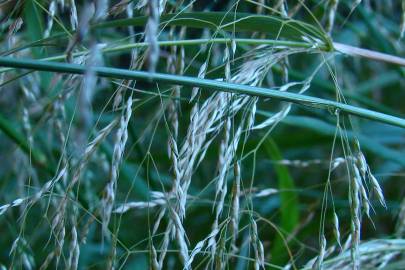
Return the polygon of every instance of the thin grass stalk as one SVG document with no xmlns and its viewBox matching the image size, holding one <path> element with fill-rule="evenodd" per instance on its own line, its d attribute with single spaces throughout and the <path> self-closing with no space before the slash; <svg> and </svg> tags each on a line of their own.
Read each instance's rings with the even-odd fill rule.
<svg viewBox="0 0 405 270">
<path fill-rule="evenodd" d="M 380 122 L 400 127 L 405 128 L 405 119 L 398 117 L 333 101 L 299 94 L 285 92 L 281 92 L 277 90 L 231 83 L 213 80 L 184 76 L 180 76 L 161 73 L 156 73 L 152 74 L 144 71 L 135 71 L 123 69 L 106 67 L 93 67 L 94 73 L 101 77 L 128 79 L 133 79 L 145 81 L 152 81 L 160 83 L 167 83 L 188 86 L 197 86 L 203 88 L 234 93 L 267 98 L 273 98 L 315 108 L 325 109 L 331 112 L 338 110 L 342 113 L 345 113 Z M 35 70 L 81 74 L 85 74 L 87 68 L 81 65 L 64 63 L 57 63 L 27 59 L 16 59 L 8 57 L 0 57 L 0 65 L 2 66 Z"/>
</svg>

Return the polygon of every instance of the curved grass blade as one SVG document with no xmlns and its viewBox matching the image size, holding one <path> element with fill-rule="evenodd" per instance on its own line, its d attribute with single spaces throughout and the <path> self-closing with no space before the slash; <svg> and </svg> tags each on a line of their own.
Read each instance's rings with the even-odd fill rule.
<svg viewBox="0 0 405 270">
<path fill-rule="evenodd" d="M 193 28 L 210 28 L 216 30 L 244 32 L 262 32 L 267 34 L 272 38 L 282 39 L 286 38 L 292 40 L 302 40 L 302 36 L 310 37 L 321 40 L 328 48 L 332 48 L 330 39 L 319 29 L 309 24 L 291 19 L 286 19 L 279 17 L 267 15 L 261 15 L 246 13 L 214 12 L 190 12 L 192 13 L 168 14 L 162 15 L 160 19 L 161 25 L 170 26 L 185 26 Z M 128 25 L 137 26 L 144 26 L 148 18 L 143 16 L 134 18 L 117 20 L 102 23 L 92 26 L 96 29 L 116 27 L 127 27 Z"/>
<path fill-rule="evenodd" d="M 405 119 L 341 103 L 329 100 L 298 94 L 263 88 L 223 82 L 215 80 L 203 79 L 192 77 L 166 74 L 162 73 L 151 73 L 143 71 L 135 71 L 131 70 L 107 67 L 94 67 L 94 72 L 100 77 L 141 80 L 149 82 L 156 82 L 197 87 L 219 91 L 222 91 L 268 98 L 273 98 L 315 108 L 325 109 L 331 112 L 337 111 L 396 126 L 405 128 Z M 58 63 L 27 59 L 16 59 L 8 57 L 0 57 L 0 65 L 7 67 L 21 68 L 45 71 L 59 72 L 75 74 L 85 74 L 87 68 L 81 65 L 64 63 Z"/>
</svg>

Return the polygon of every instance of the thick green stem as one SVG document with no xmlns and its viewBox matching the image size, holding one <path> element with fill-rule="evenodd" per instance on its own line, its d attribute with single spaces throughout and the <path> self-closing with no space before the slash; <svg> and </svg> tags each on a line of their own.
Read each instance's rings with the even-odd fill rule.
<svg viewBox="0 0 405 270">
<path fill-rule="evenodd" d="M 333 101 L 294 93 L 283 92 L 276 90 L 224 82 L 215 80 L 203 79 L 193 77 L 173 75 L 160 73 L 150 73 L 142 71 L 136 71 L 124 69 L 105 67 L 94 67 L 93 70 L 98 76 L 102 77 L 140 80 L 154 82 L 188 86 L 194 86 L 212 90 L 222 91 L 268 98 L 275 98 L 281 100 L 312 107 L 326 109 L 333 112 L 338 111 L 380 122 L 400 127 L 405 128 L 405 119 L 341 103 Z M 70 73 L 75 74 L 83 74 L 87 71 L 85 66 L 75 64 L 59 63 L 26 59 L 16 59 L 8 57 L 0 57 L 0 66 L 44 71 Z"/>
</svg>

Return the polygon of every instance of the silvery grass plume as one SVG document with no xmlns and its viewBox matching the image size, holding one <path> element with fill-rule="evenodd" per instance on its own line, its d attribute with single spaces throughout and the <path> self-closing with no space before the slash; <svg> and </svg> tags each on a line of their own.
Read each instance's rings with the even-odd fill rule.
<svg viewBox="0 0 405 270">
<path fill-rule="evenodd" d="M 130 80 L 122 80 L 121 84 L 118 87 L 115 94 L 113 104 L 113 109 L 116 110 L 120 105 L 123 99 L 124 93 L 125 93 L 125 89 L 131 85 L 132 81 Z M 128 1 L 124 0 L 117 4 L 118 5 L 122 5 L 126 10 L 126 14 L 128 18 L 132 18 L 133 16 L 133 3 Z M 136 60 L 137 62 L 138 55 L 138 51 L 136 48 L 131 50 L 131 60 L 129 69 L 135 69 L 140 68 L 140 62 L 137 66 Z M 131 43 L 135 43 L 136 42 L 135 35 L 135 30 L 133 26 L 128 26 L 128 32 L 130 37 L 129 39 Z"/>
<path fill-rule="evenodd" d="M 216 235 L 212 232 L 217 232 L 221 229 L 219 227 L 220 219 L 225 203 L 225 198 L 228 192 L 226 177 L 231 164 L 234 158 L 235 154 L 242 132 L 242 126 L 239 126 L 231 139 L 231 119 L 227 118 L 224 133 L 224 137 L 220 145 L 220 150 L 218 164 L 218 177 L 216 181 L 216 197 L 214 205 L 215 219 L 212 226 L 211 238 L 209 240 L 209 244 L 211 247 L 211 259 L 213 262 L 217 252 L 217 246 Z M 237 223 L 236 218 L 239 218 L 233 214 L 231 220 L 236 227 Z M 235 175 L 235 182 L 240 182 L 240 175 Z M 235 211 L 239 211 L 239 205 L 237 200 L 235 205 L 238 209 L 235 209 Z M 239 172 L 239 168 L 235 168 L 236 172 Z M 236 235 L 232 236 L 236 239 Z M 234 194 L 237 195 L 239 198 L 239 194 Z"/>
<path fill-rule="evenodd" d="M 48 10 L 48 21 L 47 26 L 44 32 L 44 38 L 45 38 L 49 37 L 53 26 L 54 18 L 56 14 L 57 10 L 57 0 L 52 0 L 50 4 Z"/>
<path fill-rule="evenodd" d="M 71 239 L 69 247 L 69 254 L 67 262 L 66 269 L 76 270 L 78 267 L 79 258 L 80 254 L 80 250 L 78 236 L 77 230 L 75 222 L 75 218 L 73 218 L 72 222 L 71 235 Z"/>
<path fill-rule="evenodd" d="M 165 8 L 167 1 L 168 0 L 158 0 L 158 2 L 156 1 L 157 6 L 158 10 L 158 14 L 161 15 L 163 12 Z M 138 9 L 146 8 L 148 4 L 151 1 L 147 0 L 141 0 L 136 4 L 135 8 Z"/>
<path fill-rule="evenodd" d="M 405 0 L 403 0 L 401 1 L 402 13 L 400 27 L 400 34 L 399 39 L 402 39 L 404 35 L 405 31 Z"/>
<path fill-rule="evenodd" d="M 76 30 L 78 26 L 78 16 L 77 9 L 76 5 L 75 0 L 71 0 L 69 1 L 70 9 L 70 22 L 72 30 Z"/>
<path fill-rule="evenodd" d="M 145 40 L 149 45 L 148 56 L 149 72 L 153 73 L 156 71 L 156 67 L 159 59 L 160 49 L 158 42 L 158 38 L 159 18 L 160 14 L 159 13 L 160 6 L 157 0 L 149 0 L 148 3 L 148 9 L 147 7 L 148 15 L 148 20 L 145 29 Z"/>
<path fill-rule="evenodd" d="M 14 200 L 10 203 L 0 206 L 0 216 L 4 214 L 5 212 L 14 207 L 17 207 L 25 204 L 26 205 L 30 204 L 30 205 L 34 204 L 41 198 L 45 195 L 45 193 L 50 191 L 55 185 L 57 183 L 62 179 L 67 172 L 67 168 L 65 167 L 61 169 L 57 176 L 50 180 L 45 183 L 40 190 L 33 195 L 28 197 L 20 198 Z"/>
<path fill-rule="evenodd" d="M 229 94 L 231 93 L 216 93 L 211 96 L 201 105 L 197 103 L 193 106 L 190 116 L 190 122 L 185 142 L 179 150 L 176 142 L 173 139 L 171 144 L 174 152 L 173 169 L 175 173 L 175 178 L 172 191 L 176 194 L 177 202 L 176 210 L 182 220 L 185 216 L 186 200 L 194 168 L 203 160 L 206 151 L 214 138 L 223 127 L 227 116 L 231 118 L 247 104 L 254 105 L 256 98 L 252 98 L 248 96 Z M 298 49 L 280 48 L 280 51 L 275 52 L 273 48 L 262 47 L 246 55 L 254 58 L 244 63 L 236 74 L 231 78 L 231 82 L 235 83 L 253 85 L 253 86 L 260 85 L 265 75 L 271 67 L 286 56 L 292 54 L 308 51 L 308 49 Z M 240 125 L 231 144 L 227 146 L 227 150 L 224 152 L 226 161 L 219 174 L 217 185 L 220 189 L 218 194 L 220 199 L 215 207 L 217 219 L 214 222 L 212 231 L 217 231 L 218 220 L 223 208 L 223 201 L 227 193 L 227 189 L 223 180 L 233 158 L 233 154 L 237 146 L 242 130 Z M 215 253 L 216 247 L 214 243 L 216 234 L 210 232 L 211 237 L 208 242 L 211 247 L 212 256 Z M 165 230 L 172 231 L 171 227 Z M 252 119 L 250 125 L 254 125 Z"/>
<path fill-rule="evenodd" d="M 386 207 L 385 200 L 379 183 L 371 172 L 363 153 L 361 151 L 359 142 L 355 139 L 355 155 L 351 156 L 347 156 L 344 160 L 348 164 L 349 174 L 349 191 L 348 198 L 350 207 L 351 219 L 351 234 L 346 244 L 350 243 L 350 251 L 353 269 L 358 269 L 362 268 L 359 251 L 359 247 L 361 238 L 361 231 L 362 215 L 364 214 L 371 219 L 370 210 L 372 206 L 369 198 L 372 191 L 375 194 L 380 204 L 384 207 Z M 316 269 L 321 269 L 325 268 L 324 261 L 327 252 L 326 247 L 326 238 L 322 233 L 321 238 L 320 253 L 313 264 Z M 334 233 L 338 246 L 341 246 L 340 240 L 339 221 L 337 214 L 334 211 L 333 216 Z M 337 161 L 331 163 L 331 170 L 337 167 L 333 164 Z M 343 163 L 340 160 L 338 164 Z"/>
<path fill-rule="evenodd" d="M 179 123 L 179 114 L 180 104 L 179 100 L 181 95 L 180 94 L 181 86 L 175 86 L 171 94 L 171 99 L 169 100 L 168 111 L 168 119 L 170 124 L 171 130 L 171 135 L 176 142 L 178 137 Z M 185 51 L 184 46 L 180 46 L 180 49 L 176 46 L 171 46 L 171 53 L 167 60 L 167 71 L 172 74 L 184 74 L 185 62 Z M 168 149 L 169 157 L 173 160 L 174 153 L 171 149 L 171 139 L 168 139 Z M 185 27 L 182 27 L 179 34 L 179 39 L 183 39 L 185 37 L 186 29 Z M 169 39 L 173 40 L 174 36 L 175 27 L 171 27 L 169 34 Z"/>
<path fill-rule="evenodd" d="M 8 49 L 12 49 L 15 46 L 16 42 L 18 39 L 16 36 L 17 33 L 21 28 L 23 24 L 23 19 L 19 17 L 10 25 L 10 26 L 7 33 L 7 43 Z"/>
<path fill-rule="evenodd" d="M 288 9 L 287 5 L 287 1 L 285 0 L 278 0 L 275 5 L 274 8 L 274 9 L 279 10 L 280 14 L 284 17 L 288 17 L 288 14 L 287 9 Z"/>
<path fill-rule="evenodd" d="M 73 27 L 76 32 L 70 40 L 65 51 L 67 62 L 74 62 L 73 56 L 73 52 L 76 46 L 77 45 L 88 38 L 88 37 L 93 38 L 89 35 L 90 29 L 90 20 L 94 17 L 95 9 L 94 5 L 90 3 L 86 3 L 80 13 L 79 20 L 77 17 L 77 11 L 72 9 L 76 7 L 73 0 L 71 12 L 75 14 L 71 14 L 71 24 L 75 26 Z M 93 46 L 96 44 L 93 40 Z"/>
<path fill-rule="evenodd" d="M 17 257 L 20 261 L 21 259 L 21 264 L 26 270 L 36 269 L 36 267 L 34 257 L 31 249 L 29 245 L 26 240 L 22 236 L 18 236 L 13 243 L 9 254 L 10 256 Z M 14 262 L 13 262 L 10 268 L 13 269 L 14 267 Z"/>
<path fill-rule="evenodd" d="M 101 65 L 102 61 L 100 50 L 104 45 L 102 44 L 93 44 L 90 51 L 90 55 L 86 62 L 86 67 L 87 67 L 83 83 L 83 88 L 80 90 L 78 100 L 79 120 L 78 139 L 77 143 L 80 149 L 85 147 L 82 146 L 85 145 L 93 120 L 92 106 L 92 102 L 96 88 L 98 78 L 97 77 L 94 71 L 94 67 Z"/>
<path fill-rule="evenodd" d="M 335 18 L 337 10 L 339 4 L 339 0 L 330 0 L 328 3 L 328 17 L 326 27 L 326 31 L 330 36 L 334 27 L 335 22 Z"/>
<path fill-rule="evenodd" d="M 250 235 L 255 256 L 255 261 L 254 266 L 255 270 L 264 269 L 265 269 L 265 261 L 264 248 L 262 243 L 259 237 L 258 232 L 257 225 L 256 221 L 252 218 L 251 219 L 251 228 Z"/>
<path fill-rule="evenodd" d="M 95 3 L 95 12 L 94 19 L 97 21 L 104 20 L 108 15 L 109 0 L 96 0 Z"/>
<path fill-rule="evenodd" d="M 132 112 L 132 96 L 131 94 L 125 105 L 125 110 L 121 117 L 119 127 L 117 131 L 115 141 L 112 159 L 111 163 L 110 178 L 107 183 L 104 189 L 104 193 L 101 202 L 102 215 L 101 213 L 103 232 L 108 233 L 108 226 L 111 216 L 112 210 L 114 206 L 116 189 L 117 189 L 117 181 L 119 172 L 119 168 L 121 163 L 125 148 L 126 143 L 128 138 L 128 125 L 131 118 Z"/>
<path fill-rule="evenodd" d="M 272 164 L 276 164 L 288 166 L 293 167 L 304 168 L 317 165 L 327 165 L 331 162 L 322 159 L 302 160 L 301 160 L 282 159 L 284 160 L 277 160 L 271 161 Z M 332 163 L 331 169 L 334 170 L 342 164 L 346 163 L 346 159 L 342 157 L 338 157 L 338 158 L 333 159 L 331 163 Z"/>
<path fill-rule="evenodd" d="M 17 37 L 17 33 L 21 28 L 23 24 L 24 23 L 22 18 L 19 17 L 9 26 L 6 38 L 7 42 L 5 42 L 4 46 L 5 48 L 3 49 L 11 49 L 16 45 L 17 41 L 19 38 Z M 1 85 L 4 81 L 6 74 L 7 73 L 1 73 L 0 76 L 0 83 Z M 18 56 L 18 52 L 17 52 L 13 54 Z M 0 15 L 1 17 L 1 13 L 0 11 Z M 3 48 L 3 43 L 2 46 Z"/>
<path fill-rule="evenodd" d="M 384 198 L 381 187 L 379 186 L 378 182 L 372 174 L 360 147 L 359 141 L 355 140 L 355 150 L 356 155 L 348 160 L 350 165 L 349 194 L 349 199 L 351 218 L 351 256 L 354 269 L 359 269 L 361 265 L 361 260 L 359 251 L 362 215 L 364 213 L 370 218 L 370 213 L 371 204 L 369 199 L 369 195 L 366 190 L 367 189 L 367 179 L 382 206 L 386 207 Z"/>
<path fill-rule="evenodd" d="M 377 239 L 360 243 L 358 249 L 359 256 L 358 257 L 359 263 L 363 269 L 388 269 L 391 262 L 394 266 L 396 262 L 403 263 L 404 261 L 403 256 L 399 256 L 397 255 L 402 254 L 405 249 L 405 239 Z M 347 247 L 341 252 L 336 254 L 332 248 L 326 255 L 323 264 L 324 269 L 339 270 L 349 270 L 353 269 L 351 254 L 351 251 Z M 305 270 L 312 269 L 313 260 L 309 261 L 303 269 Z M 391 255 L 396 254 L 396 257 Z"/>
<path fill-rule="evenodd" d="M 240 162 L 236 161 L 238 162 L 234 162 L 234 176 L 235 180 L 233 184 L 232 193 L 232 213 L 231 218 L 232 240 L 232 248 L 235 253 L 237 251 L 236 242 L 239 230 L 239 223 L 240 215 L 239 217 L 240 207 L 241 185 L 241 173 Z"/>
<path fill-rule="evenodd" d="M 114 213 L 121 214 L 126 212 L 132 209 L 138 209 L 153 208 L 159 206 L 166 206 L 168 201 L 167 202 L 168 198 L 169 200 L 173 198 L 172 194 L 165 194 L 161 192 L 157 191 L 151 191 L 150 194 L 151 199 L 150 201 L 128 202 L 121 204 L 113 210 Z M 169 198 L 166 196 L 172 196 L 171 198 L 169 197 Z"/>
<path fill-rule="evenodd" d="M 68 197 L 72 195 L 71 191 L 79 181 L 82 173 L 84 170 L 91 157 L 96 150 L 100 143 L 105 139 L 115 126 L 117 124 L 117 120 L 114 120 L 100 131 L 97 135 L 92 141 L 88 143 L 83 155 L 76 166 L 72 178 L 67 187 L 65 193 L 59 201 L 58 205 L 56 207 L 57 210 L 51 222 L 51 226 L 53 234 L 55 237 L 56 244 L 56 248 L 54 252 L 50 253 L 40 268 L 46 269 L 51 261 L 55 256 L 57 264 L 61 254 L 64 243 L 66 230 L 65 227 L 66 211 L 69 203 Z M 57 179 L 63 178 L 60 173 Z M 75 206 L 72 207 L 75 209 Z"/>
<path fill-rule="evenodd" d="M 131 118 L 132 112 L 132 104 L 133 102 L 131 93 L 124 107 L 122 115 L 120 119 L 120 124 L 118 129 L 116 135 L 110 170 L 110 177 L 104 189 L 100 207 L 101 216 L 102 224 L 102 230 L 103 238 L 105 235 L 109 236 L 108 231 L 108 227 L 111 217 L 112 211 L 114 206 L 116 194 L 118 183 L 119 171 L 125 149 L 126 144 L 128 137 L 128 125 Z M 111 252 L 110 257 L 108 261 L 108 269 L 114 269 L 114 266 L 116 254 L 116 241 L 115 238 L 111 246 Z"/>
<path fill-rule="evenodd" d="M 45 39 L 50 36 L 57 14 L 58 10 L 58 3 L 59 5 L 61 10 L 63 10 L 65 6 L 64 0 L 52 0 L 49 5 L 47 12 L 48 16 L 47 21 L 47 25 L 43 35 Z M 70 0 L 66 6 L 70 6 L 70 21 L 72 30 L 76 30 L 78 23 L 77 9 L 76 7 L 75 0 Z"/>
</svg>

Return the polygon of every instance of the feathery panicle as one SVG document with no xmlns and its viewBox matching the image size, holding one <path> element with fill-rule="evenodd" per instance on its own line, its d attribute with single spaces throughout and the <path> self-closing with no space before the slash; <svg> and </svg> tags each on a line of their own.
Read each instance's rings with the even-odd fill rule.
<svg viewBox="0 0 405 270">
<path fill-rule="evenodd" d="M 77 269 L 97 265 L 109 269 L 127 268 L 134 263 L 146 261 L 150 269 L 181 268 L 229 269 L 238 268 L 264 269 L 274 263 L 285 269 L 297 268 L 295 264 L 306 262 L 302 269 L 384 269 L 402 265 L 404 261 L 405 201 L 401 207 L 393 237 L 370 240 L 361 239 L 364 215 L 376 229 L 386 217 L 380 217 L 373 223 L 374 203 L 387 207 L 380 178 L 400 177 L 402 145 L 397 131 L 349 118 L 345 112 L 401 126 L 401 118 L 388 115 L 398 108 L 400 102 L 392 102 L 386 89 L 399 86 L 394 67 L 356 60 L 349 70 L 343 67 L 354 55 L 401 64 L 401 58 L 351 46 L 350 53 L 344 60 L 336 54 L 348 54 L 347 45 L 335 42 L 331 37 L 348 36 L 354 43 L 365 44 L 371 39 L 346 29 L 348 25 L 335 26 L 338 18 L 349 19 L 356 25 L 363 23 L 378 38 L 380 34 L 386 39 L 377 44 L 399 55 L 405 28 L 405 1 L 347 1 L 351 13 L 339 8 L 343 1 L 331 0 L 310 4 L 304 0 L 293 1 L 281 0 L 234 1 L 202 5 L 196 1 L 172 0 L 95 0 L 89 1 L 50 0 L 46 1 L 6 1 L 0 4 L 0 54 L 5 67 L 0 67 L 0 200 L 0 224 L 9 224 L 10 232 L 2 235 L 1 244 L 9 244 L 10 253 L 3 263 L 10 269 Z M 289 212 L 284 200 L 280 200 L 280 209 L 273 209 L 278 202 L 274 195 L 292 191 L 314 195 L 291 206 L 300 210 L 300 217 L 291 221 L 277 218 L 274 214 Z M 269 178 L 269 163 L 282 165 L 298 178 L 297 187 L 274 189 L 274 184 L 285 180 Z M 273 136 L 287 152 L 284 160 L 270 161 L 263 146 L 266 136 Z M 313 219 L 320 219 L 319 252 L 315 258 L 310 258 L 311 240 L 301 237 L 318 225 Z M 317 176 L 322 177 L 327 171 L 329 176 L 322 200 L 322 211 L 318 211 L 319 201 Z M 288 115 L 301 112 L 301 106 L 293 107 L 297 103 L 314 107 L 302 117 Z M 266 230 L 270 226 L 286 236 L 277 242 Z M 361 89 L 354 94 L 341 91 L 340 84 Z M 363 96 L 367 110 L 349 104 Z M 358 84 L 375 73 L 381 75 L 370 83 Z M 374 133 L 383 130 L 390 131 L 381 141 Z M 398 190 L 388 185 L 391 203 Z M 398 40 L 390 45 L 398 36 L 395 25 L 402 14 Z M 371 127 L 373 137 L 357 134 Z M 384 23 L 378 26 L 365 18 L 375 18 Z M 334 144 L 329 158 L 325 158 L 328 152 L 327 142 Z M 286 123 L 278 133 L 272 133 L 281 122 Z M 346 166 L 347 179 L 342 178 L 342 165 Z M 328 112 L 317 119 L 318 109 Z M 363 153 L 357 135 L 365 143 Z M 303 151 L 314 141 L 314 149 Z M 379 88 L 372 95 L 370 85 Z M 370 238 L 378 235 L 367 229 Z M 107 249 L 102 251 L 106 237 Z M 385 109 L 384 115 L 376 112 Z"/>
<path fill-rule="evenodd" d="M 259 238 L 258 234 L 257 225 L 256 221 L 252 218 L 250 224 L 251 225 L 251 229 L 250 236 L 252 240 L 252 244 L 255 255 L 255 265 L 254 263 L 255 270 L 259 270 L 260 268 L 265 269 L 265 266 L 264 261 L 265 263 L 264 254 L 264 248 L 262 243 Z"/>
<path fill-rule="evenodd" d="M 236 249 L 236 241 L 239 230 L 239 219 L 240 203 L 241 187 L 240 189 L 241 181 L 241 175 L 240 166 L 239 162 L 234 162 L 234 176 L 235 178 L 232 191 L 232 215 L 231 219 L 232 223 L 232 241 L 233 249 Z"/>
<path fill-rule="evenodd" d="M 339 246 L 340 248 L 341 246 L 341 239 L 339 225 L 339 219 L 335 211 L 333 214 L 333 215 L 334 235 Z"/>
<path fill-rule="evenodd" d="M 288 17 L 287 6 L 287 1 L 285 0 L 278 0 L 275 5 L 274 8 L 277 10 L 279 10 L 280 14 L 285 17 Z"/>
<path fill-rule="evenodd" d="M 107 0 L 96 0 L 95 3 L 95 13 L 94 18 L 96 21 L 103 20 L 108 16 L 108 11 L 109 1 Z"/>
<path fill-rule="evenodd" d="M 389 262 L 394 260 L 402 251 L 405 246 L 405 239 L 377 239 L 375 240 L 365 241 L 360 244 L 358 249 L 359 255 L 359 259 L 362 269 L 385 269 Z M 326 258 L 323 264 L 323 269 L 338 270 L 351 270 L 353 267 L 349 250 L 343 248 L 342 252 L 332 256 L 333 252 L 326 252 Z M 312 259 L 303 269 L 312 269 L 311 266 Z M 403 262 L 399 261 L 400 265 Z"/>
<path fill-rule="evenodd" d="M 30 122 L 29 115 L 27 108 L 23 108 L 23 114 L 22 118 L 23 126 L 25 132 L 27 136 L 29 145 L 32 147 L 34 142 L 33 137 L 31 126 Z"/>
<path fill-rule="evenodd" d="M 117 186 L 117 182 L 120 164 L 121 164 L 128 136 L 128 125 L 131 118 L 132 112 L 132 94 L 128 99 L 125 107 L 125 111 L 122 115 L 120 121 L 120 125 L 117 131 L 116 136 L 114 147 L 113 155 L 111 165 L 110 178 L 104 190 L 104 194 L 101 202 L 102 212 L 102 221 L 103 231 L 105 234 L 108 230 L 107 229 L 109 223 L 115 200 L 115 195 Z"/>
<path fill-rule="evenodd" d="M 206 60 L 200 67 L 198 74 L 198 78 L 205 78 L 205 77 L 207 71 L 208 63 Z M 198 94 L 200 89 L 199 87 L 193 87 L 192 92 L 190 99 L 190 102 L 192 102 Z"/>
<path fill-rule="evenodd" d="M 74 270 L 78 269 L 78 264 L 80 252 L 79 244 L 78 239 L 77 230 L 75 225 L 73 225 L 71 231 L 71 241 L 69 249 L 69 257 L 67 262 L 68 264 L 66 268 L 69 269 Z"/>
<path fill-rule="evenodd" d="M 149 72 L 154 73 L 156 70 L 157 64 L 159 59 L 160 49 L 158 42 L 159 14 L 159 8 L 160 6 L 158 0 L 149 0 L 148 3 L 148 20 L 145 29 L 145 40 L 149 45 L 148 59 L 149 63 Z"/>
<path fill-rule="evenodd" d="M 17 207 L 28 203 L 33 204 L 43 197 L 43 195 L 47 192 L 61 179 L 62 179 L 67 172 L 66 167 L 61 170 L 57 176 L 56 176 L 51 180 L 45 183 L 39 191 L 33 195 L 29 197 L 15 199 L 13 202 L 0 206 L 0 216 L 4 214 L 5 212 L 14 207 Z"/>
<path fill-rule="evenodd" d="M 339 4 L 339 0 L 330 0 L 328 4 L 328 18 L 326 28 L 327 33 L 330 35 L 332 33 L 335 21 L 335 18 L 337 10 Z"/>
<path fill-rule="evenodd" d="M 9 49 L 12 49 L 14 46 L 17 40 L 16 34 L 21 28 L 23 24 L 23 21 L 19 16 L 9 27 L 7 35 L 7 45 Z"/>
<path fill-rule="evenodd" d="M 70 0 L 69 5 L 70 3 L 70 21 L 72 30 L 76 30 L 78 26 L 78 16 L 77 9 L 76 5 L 75 0 Z"/>
<path fill-rule="evenodd" d="M 400 27 L 400 37 L 398 38 L 402 39 L 404 35 L 405 31 L 405 0 L 401 0 L 402 13 Z"/>
<path fill-rule="evenodd" d="M 319 254 L 315 262 L 314 267 L 315 269 L 319 270 L 323 269 L 323 266 L 324 258 L 326 254 L 326 246 L 327 242 L 325 236 L 323 235 L 321 235 L 320 248 Z"/>
<path fill-rule="evenodd" d="M 165 206 L 167 203 L 167 199 L 170 199 L 164 193 L 160 192 L 152 191 L 150 197 L 151 195 L 152 200 L 151 201 L 143 202 L 142 201 L 138 202 L 127 202 L 120 205 L 112 211 L 115 213 L 119 214 L 124 213 L 132 209 L 138 209 L 153 208 L 159 206 Z"/>
<path fill-rule="evenodd" d="M 48 8 L 49 14 L 47 27 L 44 33 L 44 38 L 45 38 L 49 37 L 53 26 L 54 18 L 56 14 L 57 10 L 57 0 L 54 0 L 50 2 L 49 9 Z"/>
<path fill-rule="evenodd" d="M 361 212 L 360 189 L 359 184 L 362 180 L 361 179 L 360 173 L 357 167 L 353 163 L 352 169 L 352 173 L 351 177 L 349 181 L 349 198 L 351 217 L 351 256 L 354 269 L 360 269 L 359 252 L 360 237 L 361 223 Z"/>
</svg>

